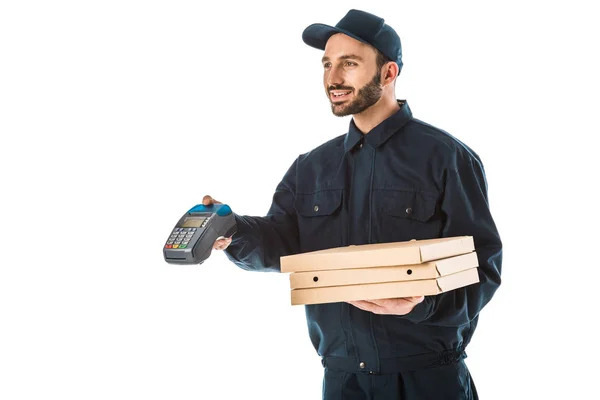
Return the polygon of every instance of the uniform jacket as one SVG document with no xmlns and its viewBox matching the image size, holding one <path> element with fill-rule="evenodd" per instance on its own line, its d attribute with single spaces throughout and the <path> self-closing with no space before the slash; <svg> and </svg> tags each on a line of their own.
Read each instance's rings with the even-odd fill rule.
<svg viewBox="0 0 600 400">
<path fill-rule="evenodd" d="M 226 252 L 229 259 L 243 269 L 259 271 L 279 271 L 281 256 L 342 246 L 468 235 L 473 237 L 479 262 L 479 283 L 434 296 L 428 296 L 408 314 L 403 316 L 380 315 L 363 311 L 345 302 L 305 306 L 309 336 L 324 365 L 352 371 L 391 372 L 452 362 L 465 356 L 464 350 L 471 339 L 481 310 L 490 300 L 501 283 L 502 242 L 489 209 L 485 172 L 479 156 L 470 148 L 448 133 L 414 118 L 406 101 L 398 101 L 401 109 L 364 136 L 351 120 L 348 132 L 298 157 L 277 186 L 270 209 L 265 217 L 235 215 L 238 230 Z"/>
</svg>

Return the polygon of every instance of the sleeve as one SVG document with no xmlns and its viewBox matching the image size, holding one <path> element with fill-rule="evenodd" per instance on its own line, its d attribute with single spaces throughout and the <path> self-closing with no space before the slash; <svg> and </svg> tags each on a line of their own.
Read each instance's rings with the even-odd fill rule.
<svg viewBox="0 0 600 400">
<path fill-rule="evenodd" d="M 481 310 L 491 299 L 501 282 L 502 243 L 489 208 L 487 192 L 487 183 L 483 166 L 477 155 L 464 152 L 467 154 L 458 154 L 452 166 L 446 170 L 445 188 L 441 208 L 445 216 L 442 237 L 449 237 L 466 235 L 473 237 L 479 264 L 479 283 L 460 288 L 434 296 L 426 296 L 424 301 L 416 306 L 410 313 L 402 317 L 417 323 L 454 327 L 469 323 L 476 318 Z"/>
<path fill-rule="evenodd" d="M 298 253 L 299 249 L 298 229 L 296 212 L 294 206 L 297 159 L 296 160 L 277 187 L 275 191 L 270 209 L 265 217 L 243 216 L 235 214 L 235 218 L 237 226 L 237 232 L 233 235 L 231 244 L 224 251 L 227 257 L 240 268 L 247 270 L 267 272 L 280 272 L 280 257 Z"/>
</svg>

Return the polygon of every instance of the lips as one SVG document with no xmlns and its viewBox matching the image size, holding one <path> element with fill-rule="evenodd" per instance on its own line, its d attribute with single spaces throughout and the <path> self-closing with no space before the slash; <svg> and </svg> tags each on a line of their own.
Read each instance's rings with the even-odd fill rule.
<svg viewBox="0 0 600 400">
<path fill-rule="evenodd" d="M 347 100 L 352 92 L 351 90 L 330 90 L 329 92 L 331 101 L 334 102 L 338 102 L 342 101 Z"/>
</svg>

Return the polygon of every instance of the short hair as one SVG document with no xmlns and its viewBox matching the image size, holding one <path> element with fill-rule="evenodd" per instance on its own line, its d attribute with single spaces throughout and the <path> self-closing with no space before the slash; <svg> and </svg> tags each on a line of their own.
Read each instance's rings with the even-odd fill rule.
<svg viewBox="0 0 600 400">
<path fill-rule="evenodd" d="M 376 49 L 375 48 L 376 56 L 376 65 L 377 71 L 381 71 L 381 70 L 386 63 L 390 62 L 394 61 L 393 60 L 385 55 L 380 51 Z M 399 68 L 398 75 L 399 76 L 400 74 L 400 70 Z"/>
</svg>

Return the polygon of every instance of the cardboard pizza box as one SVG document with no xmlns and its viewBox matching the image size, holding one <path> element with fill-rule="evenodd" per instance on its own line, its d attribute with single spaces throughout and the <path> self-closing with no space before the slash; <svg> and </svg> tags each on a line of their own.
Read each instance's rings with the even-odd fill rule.
<svg viewBox="0 0 600 400">
<path fill-rule="evenodd" d="M 391 298 L 426 295 L 435 295 L 479 282 L 478 268 L 471 268 L 456 273 L 431 279 L 365 284 L 324 287 L 297 289 L 291 290 L 291 301 L 292 305 L 320 304 L 347 301 Z"/>
<path fill-rule="evenodd" d="M 476 252 L 466 254 L 418 264 L 392 266 L 318 271 L 295 272 L 290 274 L 290 288 L 294 289 L 361 284 L 428 279 L 436 278 L 479 266 Z"/>
<path fill-rule="evenodd" d="M 360 268 L 418 264 L 468 253 L 475 251 L 472 235 L 455 237 L 373 244 L 347 246 L 285 256 L 280 258 L 281 272 L 322 271 L 327 270 Z"/>
</svg>

